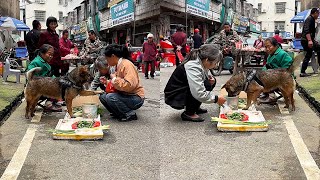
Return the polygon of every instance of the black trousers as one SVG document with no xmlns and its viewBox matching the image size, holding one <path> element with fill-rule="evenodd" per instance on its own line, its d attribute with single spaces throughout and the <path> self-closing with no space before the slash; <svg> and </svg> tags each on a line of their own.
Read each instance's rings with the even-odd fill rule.
<svg viewBox="0 0 320 180">
<path fill-rule="evenodd" d="M 186 108 L 185 113 L 190 116 L 195 114 L 196 112 L 200 107 L 202 103 L 193 97 L 191 93 L 190 89 L 189 89 L 186 96 L 186 100 L 185 104 Z M 206 90 L 208 91 L 212 91 L 215 86 L 215 84 L 211 85 L 207 79 L 204 83 L 205 85 Z"/>
<path fill-rule="evenodd" d="M 153 77 L 154 77 L 155 69 L 155 61 L 144 61 L 145 76 L 146 77 L 148 77 L 148 74 L 149 64 L 151 64 L 150 76 Z"/>
<path fill-rule="evenodd" d="M 301 71 L 301 73 L 305 73 L 309 63 L 311 56 L 312 58 L 313 48 L 309 48 L 308 45 L 308 41 L 306 40 L 301 40 L 301 44 L 304 50 L 305 52 L 306 50 L 306 54 L 302 64 Z"/>
<path fill-rule="evenodd" d="M 60 72 L 60 66 L 58 65 L 51 65 L 51 70 L 54 76 L 56 77 L 60 77 L 61 73 Z"/>
</svg>

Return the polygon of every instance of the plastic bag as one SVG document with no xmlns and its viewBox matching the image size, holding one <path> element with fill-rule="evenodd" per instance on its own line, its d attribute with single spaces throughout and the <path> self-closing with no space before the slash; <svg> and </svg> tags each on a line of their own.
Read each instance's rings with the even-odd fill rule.
<svg viewBox="0 0 320 180">
<path fill-rule="evenodd" d="M 116 90 L 111 81 L 110 80 L 107 84 L 105 91 L 108 93 L 112 93 L 116 92 Z"/>
<path fill-rule="evenodd" d="M 226 104 L 228 103 L 224 103 L 220 108 L 220 114 L 231 114 L 233 112 L 231 108 Z"/>
</svg>

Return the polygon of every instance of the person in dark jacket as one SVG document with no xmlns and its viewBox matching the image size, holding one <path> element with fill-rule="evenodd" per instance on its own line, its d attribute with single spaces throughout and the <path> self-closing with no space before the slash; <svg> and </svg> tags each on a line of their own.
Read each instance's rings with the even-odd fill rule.
<svg viewBox="0 0 320 180">
<path fill-rule="evenodd" d="M 35 52 L 37 48 L 37 45 L 39 41 L 40 35 L 41 25 L 39 21 L 38 20 L 34 20 L 32 23 L 33 29 L 27 33 L 26 37 L 25 38 L 27 48 L 29 56 L 29 61 L 32 61 L 37 55 L 36 56 Z"/>
<path fill-rule="evenodd" d="M 172 108 L 180 110 L 185 108 L 185 111 L 181 115 L 182 120 L 189 121 L 200 122 L 205 120 L 197 115 L 200 114 L 208 112 L 200 107 L 202 103 L 216 103 L 220 105 L 224 104 L 226 100 L 224 97 L 215 95 L 212 91 L 216 83 L 216 79 L 208 75 L 208 70 L 214 68 L 218 63 L 222 61 L 222 55 L 220 51 L 220 46 L 213 44 L 206 44 L 197 49 L 193 49 L 182 64 L 179 65 L 172 74 L 164 90 L 165 98 L 165 103 L 171 106 Z"/>
<path fill-rule="evenodd" d="M 148 40 L 143 44 L 143 50 L 142 48 L 143 53 L 143 57 L 145 73 L 145 78 L 148 79 L 149 79 L 148 74 L 149 65 L 151 65 L 151 70 L 150 75 L 153 80 L 154 78 L 155 69 L 155 65 L 157 50 L 156 45 L 153 40 L 153 34 L 149 33 L 147 36 Z"/>
<path fill-rule="evenodd" d="M 198 49 L 203 43 L 202 42 L 202 37 L 199 33 L 199 29 L 195 29 L 194 32 L 194 36 L 192 37 L 194 42 L 194 49 Z"/>
<path fill-rule="evenodd" d="M 300 73 L 300 77 L 303 77 L 310 76 L 310 74 L 307 74 L 306 71 L 310 58 L 312 57 L 313 49 L 319 48 L 318 42 L 315 41 L 315 34 L 316 30 L 315 25 L 315 20 L 318 18 L 319 14 L 319 9 L 315 8 L 312 8 L 310 16 L 305 20 L 303 27 L 302 33 L 301 44 L 303 48 L 306 53 L 305 57 L 302 64 Z"/>
<path fill-rule="evenodd" d="M 62 74 L 60 72 L 62 65 L 63 67 L 63 62 L 61 59 L 60 49 L 59 44 L 59 35 L 57 34 L 55 29 L 58 27 L 57 20 L 55 17 L 48 17 L 46 23 L 47 29 L 46 31 L 41 33 L 40 36 L 38 47 L 40 47 L 44 44 L 48 44 L 52 46 L 53 46 L 54 50 L 53 58 L 52 59 L 49 63 L 51 65 L 53 73 L 54 76 L 58 77 Z"/>
<path fill-rule="evenodd" d="M 178 50 L 180 50 L 182 55 L 185 57 L 186 55 L 186 49 L 187 37 L 186 33 L 183 32 L 183 28 L 182 25 L 178 25 L 176 29 L 178 31 L 171 36 L 171 41 L 174 47 L 175 53 Z M 177 55 L 176 56 L 176 65 L 177 67 L 180 63 L 180 61 Z"/>
</svg>

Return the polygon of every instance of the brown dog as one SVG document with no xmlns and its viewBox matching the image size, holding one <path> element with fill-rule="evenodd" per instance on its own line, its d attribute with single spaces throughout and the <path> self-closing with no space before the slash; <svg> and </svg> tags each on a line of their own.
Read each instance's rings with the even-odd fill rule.
<svg viewBox="0 0 320 180">
<path fill-rule="evenodd" d="M 256 103 L 257 99 L 260 95 L 263 92 L 267 93 L 272 91 L 278 89 L 280 90 L 285 100 L 285 104 L 286 104 L 285 108 L 289 108 L 289 110 L 294 111 L 295 109 L 294 99 L 293 96 L 295 88 L 295 82 L 292 76 L 292 74 L 299 65 L 304 57 L 304 53 L 300 53 L 294 60 L 293 64 L 287 69 L 270 69 L 266 71 L 259 71 L 255 73 L 254 72 L 248 73 L 241 73 L 234 76 L 230 78 L 222 88 L 225 88 L 228 93 L 228 96 L 232 97 L 239 95 L 241 91 L 245 91 L 247 94 L 247 104 L 245 109 L 248 109 L 252 103 Z"/>
<path fill-rule="evenodd" d="M 101 92 L 87 91 L 83 89 L 83 85 L 93 79 L 92 78 L 86 66 L 81 66 L 74 69 L 68 74 L 65 76 L 57 78 L 47 77 L 35 77 L 33 76 L 35 72 L 41 71 L 41 68 L 34 68 L 27 72 L 27 78 L 28 82 L 24 92 L 27 104 L 26 109 L 25 118 L 28 119 L 34 115 L 35 108 L 40 97 L 42 96 L 50 98 L 59 99 L 63 99 L 64 97 L 67 106 L 67 110 L 70 116 L 73 117 L 72 108 L 72 100 L 78 95 L 85 96 L 94 95 Z"/>
</svg>

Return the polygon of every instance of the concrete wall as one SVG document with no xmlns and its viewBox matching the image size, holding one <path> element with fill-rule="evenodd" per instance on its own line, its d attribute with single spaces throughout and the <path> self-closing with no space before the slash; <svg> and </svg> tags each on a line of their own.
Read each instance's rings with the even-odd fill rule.
<svg viewBox="0 0 320 180">
<path fill-rule="evenodd" d="M 19 0 L 1 0 L 0 7 L 0 15 L 2 16 L 6 16 L 13 17 L 17 19 L 20 19 L 20 11 Z"/>
<path fill-rule="evenodd" d="M 318 0 L 301 0 L 301 11 L 308 9 L 310 9 L 314 7 L 320 7 L 320 1 Z"/>
<path fill-rule="evenodd" d="M 262 22 L 261 26 L 261 30 L 264 31 L 269 32 L 273 32 L 274 30 L 274 21 L 285 21 L 285 31 L 290 32 L 293 34 L 294 28 L 294 24 L 290 23 L 291 18 L 293 18 L 295 13 L 294 11 L 295 9 L 295 0 L 258 0 L 258 3 L 262 3 L 262 11 L 266 11 L 258 15 L 258 21 Z M 285 13 L 277 14 L 276 15 L 275 4 L 277 2 L 286 2 L 286 6 Z"/>
</svg>

